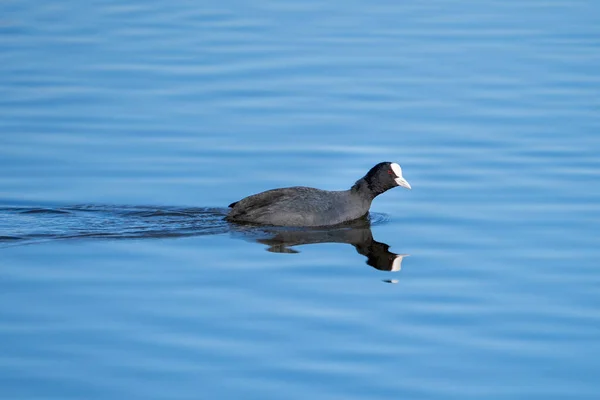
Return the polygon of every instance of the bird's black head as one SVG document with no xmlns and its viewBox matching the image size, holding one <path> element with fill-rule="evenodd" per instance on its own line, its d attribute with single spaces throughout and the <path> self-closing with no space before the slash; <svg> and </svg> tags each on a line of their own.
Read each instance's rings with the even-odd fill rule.
<svg viewBox="0 0 600 400">
<path fill-rule="evenodd" d="M 387 162 L 383 162 L 376 165 L 362 178 L 353 187 L 363 191 L 368 190 L 372 195 L 374 197 L 394 187 L 400 186 L 411 189 L 410 184 L 403 178 L 401 168 L 397 163 Z"/>
</svg>

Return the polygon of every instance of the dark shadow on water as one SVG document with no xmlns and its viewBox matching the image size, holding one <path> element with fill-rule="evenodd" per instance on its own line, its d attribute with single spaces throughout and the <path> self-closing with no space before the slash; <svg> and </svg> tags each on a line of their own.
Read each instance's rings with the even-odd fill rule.
<svg viewBox="0 0 600 400">
<path fill-rule="evenodd" d="M 377 269 L 385 271 L 400 271 L 402 259 L 405 255 L 390 252 L 387 244 L 374 240 L 370 226 L 386 223 L 387 218 L 384 214 L 372 213 L 366 218 L 342 225 L 324 228 L 287 228 L 228 223 L 224 219 L 228 210 L 221 208 L 199 208 L 127 206 L 77 205 L 65 207 L 42 207 L 6 206 L 0 207 L 0 248 L 60 240 L 89 239 L 155 239 L 224 234 L 229 233 L 232 237 L 252 241 L 267 246 L 267 251 L 279 253 L 298 253 L 296 246 L 324 243 L 346 243 L 354 246 L 357 252 L 367 258 L 367 264 Z"/>
<path fill-rule="evenodd" d="M 347 224 L 333 227 L 302 229 L 295 228 L 267 227 L 239 225 L 232 227 L 232 235 L 267 245 L 267 251 L 278 253 L 299 253 L 295 246 L 325 243 L 344 243 L 352 245 L 358 253 L 366 257 L 368 265 L 383 271 L 400 271 L 402 260 L 407 255 L 394 253 L 389 250 L 389 245 L 374 240 L 371 228 L 371 219 L 375 219 L 379 215 L 372 215 L 371 218 L 366 218 Z"/>
</svg>

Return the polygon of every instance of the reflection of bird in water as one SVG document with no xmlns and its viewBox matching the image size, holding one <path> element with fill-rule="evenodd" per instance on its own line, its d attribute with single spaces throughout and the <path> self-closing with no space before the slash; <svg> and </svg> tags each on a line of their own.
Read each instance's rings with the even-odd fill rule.
<svg viewBox="0 0 600 400">
<path fill-rule="evenodd" d="M 366 264 L 383 271 L 400 271 L 401 263 L 406 254 L 397 254 L 389 251 L 389 245 L 374 240 L 371 229 L 369 220 L 365 218 L 348 225 L 318 229 L 301 229 L 274 227 L 249 227 L 244 225 L 233 227 L 233 231 L 241 233 L 246 238 L 268 246 L 267 251 L 279 253 L 298 253 L 299 251 L 291 248 L 295 246 L 323 243 L 347 243 L 353 245 L 358 253 L 367 257 Z"/>
<path fill-rule="evenodd" d="M 297 253 L 294 246 L 322 243 L 347 243 L 353 245 L 359 253 L 367 257 L 367 264 L 384 271 L 399 271 L 404 256 L 390 252 L 387 244 L 374 241 L 371 230 L 371 219 L 375 225 L 382 216 L 377 213 L 343 224 L 330 227 L 316 228 L 290 228 L 249 224 L 229 223 L 224 220 L 227 211 L 222 209 L 165 207 L 80 205 L 56 208 L 22 207 L 0 207 L 0 220 L 6 228 L 2 230 L 0 237 L 0 247 L 34 243 L 38 241 L 78 239 L 146 239 L 169 238 L 222 234 L 228 232 L 256 242 L 268 245 L 268 251 L 283 253 Z"/>
</svg>

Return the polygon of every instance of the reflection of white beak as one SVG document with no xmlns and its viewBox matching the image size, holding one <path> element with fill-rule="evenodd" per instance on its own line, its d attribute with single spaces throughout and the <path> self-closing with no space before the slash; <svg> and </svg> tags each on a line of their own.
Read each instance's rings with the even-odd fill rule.
<svg viewBox="0 0 600 400">
<path fill-rule="evenodd" d="M 400 271 L 401 269 L 401 264 L 404 257 L 409 256 L 408 254 L 399 254 L 401 255 L 397 255 L 392 264 L 392 267 L 390 271 L 395 272 Z"/>
<path fill-rule="evenodd" d="M 402 177 L 397 177 L 399 178 L 395 178 L 395 181 L 399 186 L 407 188 L 407 189 L 411 189 L 411 185 Z"/>
</svg>

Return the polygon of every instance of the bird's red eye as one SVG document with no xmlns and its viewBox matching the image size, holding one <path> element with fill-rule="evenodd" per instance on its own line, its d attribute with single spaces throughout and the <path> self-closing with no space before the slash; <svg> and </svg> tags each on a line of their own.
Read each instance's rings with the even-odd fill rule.
<svg viewBox="0 0 600 400">
<path fill-rule="evenodd" d="M 393 171 L 390 169 L 388 169 L 388 173 L 389 175 L 393 175 Z"/>
</svg>

